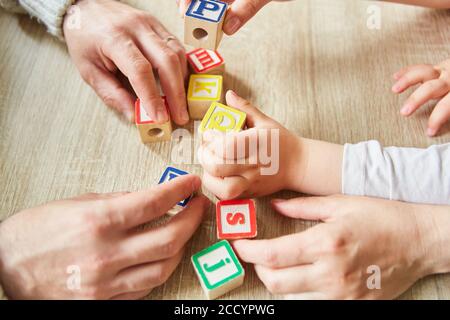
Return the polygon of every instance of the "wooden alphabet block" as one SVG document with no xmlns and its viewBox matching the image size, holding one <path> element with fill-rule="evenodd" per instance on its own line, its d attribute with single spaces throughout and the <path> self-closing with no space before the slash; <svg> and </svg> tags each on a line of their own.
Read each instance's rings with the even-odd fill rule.
<svg viewBox="0 0 450 320">
<path fill-rule="evenodd" d="M 139 130 L 141 139 L 143 143 L 147 143 L 171 140 L 172 129 L 172 125 L 170 119 L 168 122 L 161 124 L 156 123 L 149 117 L 139 99 L 137 99 L 135 103 L 135 123 Z M 167 110 L 169 109 L 167 105 L 167 100 L 163 96 L 162 98 L 166 106 Z"/>
<path fill-rule="evenodd" d="M 237 257 L 228 241 L 223 240 L 193 255 L 191 260 L 202 287 L 208 299 L 214 299 L 242 285 L 245 277 L 245 272 Z"/>
<path fill-rule="evenodd" d="M 188 106 L 190 117 L 193 119 L 202 119 L 205 115 L 212 102 L 222 102 L 224 97 L 223 88 L 223 78 L 219 75 L 191 75 L 190 78 L 188 90 Z"/>
<path fill-rule="evenodd" d="M 211 104 L 211 105 L 201 123 L 199 128 L 199 132 L 202 133 L 208 130 L 218 130 L 225 133 L 231 131 L 241 131 L 245 125 L 246 119 L 246 115 L 244 112 L 216 102 Z"/>
<path fill-rule="evenodd" d="M 158 183 L 159 184 L 165 183 L 182 175 L 186 175 L 189 173 L 173 167 L 168 166 L 170 167 L 167 167 L 160 179 Z M 185 208 L 192 197 L 193 196 L 191 196 L 181 201 L 166 213 L 170 215 L 175 215 L 181 211 Z"/>
<path fill-rule="evenodd" d="M 222 27 L 228 5 L 226 3 L 216 0 L 192 0 L 192 1 L 185 15 L 185 19 L 184 42 L 196 48 L 204 48 L 212 50 L 216 50 L 222 38 L 223 34 Z"/>
<path fill-rule="evenodd" d="M 217 234 L 218 239 L 232 239 L 253 238 L 257 236 L 256 211 L 255 202 L 251 199 L 243 199 L 241 200 L 232 200 L 218 201 L 216 205 L 216 212 Z"/>
<path fill-rule="evenodd" d="M 218 51 L 209 50 L 201 48 L 199 48 L 185 54 L 187 58 L 192 73 L 200 74 L 223 75 L 225 69 L 225 65 L 224 60 Z"/>
</svg>

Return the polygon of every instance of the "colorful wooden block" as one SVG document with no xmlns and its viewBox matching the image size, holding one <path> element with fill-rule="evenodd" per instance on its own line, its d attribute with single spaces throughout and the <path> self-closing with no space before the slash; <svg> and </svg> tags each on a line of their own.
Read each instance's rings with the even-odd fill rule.
<svg viewBox="0 0 450 320">
<path fill-rule="evenodd" d="M 185 15 L 185 19 L 184 42 L 187 44 L 197 48 L 204 48 L 212 50 L 216 50 L 223 36 L 222 26 L 226 13 L 228 4 L 217 0 L 192 0 L 192 1 Z"/>
<path fill-rule="evenodd" d="M 193 255 L 191 260 L 202 287 L 208 299 L 214 299 L 242 285 L 245 277 L 245 272 L 237 257 L 228 241 L 223 240 Z"/>
<path fill-rule="evenodd" d="M 160 179 L 158 183 L 159 184 L 163 184 L 161 183 L 167 182 L 178 177 L 182 175 L 186 175 L 189 173 L 182 170 L 172 167 L 168 166 L 170 167 L 167 167 Z M 177 214 L 178 213 L 184 209 L 187 205 L 191 198 L 190 196 L 182 201 L 181 201 L 166 213 L 173 215 Z"/>
<path fill-rule="evenodd" d="M 223 75 L 225 69 L 225 65 L 224 60 L 218 51 L 209 50 L 201 48 L 199 48 L 185 54 L 187 58 L 192 73 L 198 74 L 202 74 Z"/>
<path fill-rule="evenodd" d="M 225 133 L 231 131 L 241 131 L 245 125 L 246 119 L 246 115 L 244 112 L 216 102 L 213 102 L 207 112 L 201 123 L 199 128 L 199 132 L 202 133 L 208 130 L 217 130 Z"/>
<path fill-rule="evenodd" d="M 216 205 L 216 212 L 217 234 L 218 239 L 232 239 L 253 238 L 257 236 L 256 209 L 254 201 L 251 199 L 243 199 L 241 200 L 230 200 L 218 201 Z"/>
<path fill-rule="evenodd" d="M 191 75 L 190 78 L 188 90 L 188 106 L 190 117 L 198 120 L 202 119 L 205 115 L 212 102 L 220 102 L 224 100 L 223 83 L 223 78 L 219 75 Z"/>
<path fill-rule="evenodd" d="M 147 143 L 171 140 L 172 129 L 172 125 L 170 119 L 167 123 L 159 124 L 155 123 L 148 115 L 139 99 L 137 99 L 135 103 L 135 122 L 140 134 L 141 139 L 143 143 Z M 165 97 L 162 98 L 168 111 L 169 109 Z"/>
</svg>

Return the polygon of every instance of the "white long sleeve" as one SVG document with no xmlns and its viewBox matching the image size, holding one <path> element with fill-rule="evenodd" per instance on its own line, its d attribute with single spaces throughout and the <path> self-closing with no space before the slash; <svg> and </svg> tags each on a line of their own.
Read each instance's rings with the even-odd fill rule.
<svg viewBox="0 0 450 320">
<path fill-rule="evenodd" d="M 76 0 L 0 0 L 0 6 L 8 10 L 16 12 L 24 11 L 28 12 L 31 16 L 36 18 L 46 26 L 49 33 L 61 39 L 63 38 L 63 33 L 62 29 L 64 17 L 68 9 Z"/>
<path fill-rule="evenodd" d="M 450 144 L 436 145 L 426 149 L 390 147 L 384 148 L 376 141 L 370 141 L 357 144 L 345 144 L 342 174 L 342 193 L 349 195 L 370 196 L 416 203 L 439 204 L 450 204 Z"/>
</svg>

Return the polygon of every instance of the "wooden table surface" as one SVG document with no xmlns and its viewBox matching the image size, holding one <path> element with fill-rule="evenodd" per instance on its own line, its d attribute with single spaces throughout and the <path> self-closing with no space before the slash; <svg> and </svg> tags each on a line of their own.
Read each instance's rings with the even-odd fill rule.
<svg viewBox="0 0 450 320">
<path fill-rule="evenodd" d="M 449 57 L 450 35 L 450 12 L 363 1 L 303 0 L 271 4 L 234 37 L 223 39 L 220 49 L 227 63 L 226 86 L 260 106 L 262 110 L 302 136 L 340 143 L 377 139 L 387 145 L 424 147 L 450 141 L 449 125 L 444 135 L 434 139 L 427 138 L 424 133 L 431 105 L 405 121 L 399 114 L 399 107 L 406 96 L 396 97 L 390 91 L 392 74 L 400 67 L 415 63 L 437 63 Z M 155 183 L 170 160 L 172 143 L 142 145 L 135 126 L 123 122 L 99 100 L 93 91 L 82 81 L 63 44 L 52 38 L 35 21 L 0 11 L 0 213 L 3 218 L 27 207 L 88 192 L 106 192 L 147 188 Z M 200 299 L 204 296 L 190 262 L 191 255 L 216 241 L 212 208 L 209 217 L 201 226 L 188 246 L 184 260 L 166 284 L 154 290 L 149 299 Z M 270 197 L 257 199 L 259 238 L 270 238 L 302 230 L 311 225 L 278 216 L 268 206 Z M 406 299 L 450 299 L 450 274 L 423 279 L 400 298 Z M 145 1 L 128 1 L 133 5 L 154 13 L 175 35 L 182 38 L 183 26 L 173 1 L 161 0 Z M 248 265 L 245 285 L 223 297 L 237 299 L 274 299 L 266 290 Z M 369 30 L 366 25 L 368 6 L 377 4 L 381 9 L 381 30 Z M 181 168 L 200 175 L 202 169 L 197 165 L 176 165 Z M 293 197 L 294 193 L 284 192 L 276 196 Z"/>
</svg>

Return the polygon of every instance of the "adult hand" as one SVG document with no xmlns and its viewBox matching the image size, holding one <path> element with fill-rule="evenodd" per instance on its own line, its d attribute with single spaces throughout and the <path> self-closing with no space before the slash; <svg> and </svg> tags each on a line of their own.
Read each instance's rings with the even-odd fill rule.
<svg viewBox="0 0 450 320">
<path fill-rule="evenodd" d="M 178 124 L 185 124 L 189 120 L 186 103 L 184 80 L 187 75 L 187 68 L 184 48 L 180 42 L 171 34 L 151 15 L 114 0 L 79 0 L 76 5 L 77 10 L 70 10 L 64 21 L 64 33 L 70 54 L 82 77 L 96 92 L 105 103 L 124 115 L 132 122 L 134 115 L 134 95 L 120 80 L 120 71 L 128 80 L 150 117 L 161 123 L 167 121 L 168 115 L 155 79 L 153 68 L 158 73 L 164 95 L 167 96 L 171 117 Z M 82 19 L 78 27 L 71 21 L 78 18 Z"/>
<path fill-rule="evenodd" d="M 261 9 L 272 0 L 224 0 L 222 1 L 230 4 L 230 6 L 226 16 L 223 27 L 223 30 L 226 34 L 231 35 L 235 33 L 257 13 Z M 191 0 L 176 0 L 178 5 L 179 5 L 180 13 L 184 15 Z M 285 0 L 277 0 L 280 1 L 287 1 Z"/>
<path fill-rule="evenodd" d="M 187 174 L 149 190 L 133 193 L 89 194 L 72 199 L 54 202 L 35 208 L 22 211 L 0 224 L 0 281 L 9 297 L 15 299 L 137 299 L 148 295 L 151 290 L 165 282 L 176 268 L 182 257 L 184 246 L 202 221 L 203 213 L 210 202 L 203 196 L 194 197 L 186 208 L 165 224 L 152 228 L 137 228 L 163 215 L 178 202 L 186 198 L 199 188 L 201 184 L 199 177 Z"/>
<path fill-rule="evenodd" d="M 449 207 L 417 205 L 362 197 L 330 196 L 331 197 L 301 198 L 273 202 L 273 207 L 283 215 L 297 219 L 320 220 L 324 222 L 305 231 L 270 240 L 239 240 L 234 242 L 234 246 L 240 258 L 247 262 L 255 264 L 255 269 L 260 279 L 272 293 L 290 295 L 294 298 L 369 299 L 387 299 L 397 297 L 419 279 L 430 274 L 450 271 L 450 260 L 447 248 L 450 242 L 450 222 Z"/>
</svg>

